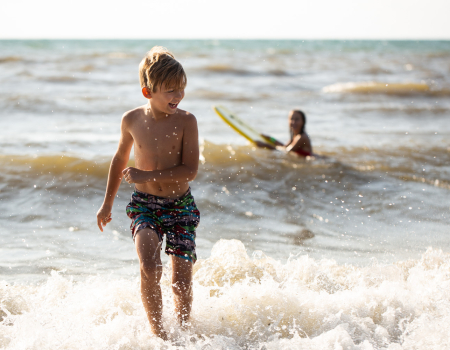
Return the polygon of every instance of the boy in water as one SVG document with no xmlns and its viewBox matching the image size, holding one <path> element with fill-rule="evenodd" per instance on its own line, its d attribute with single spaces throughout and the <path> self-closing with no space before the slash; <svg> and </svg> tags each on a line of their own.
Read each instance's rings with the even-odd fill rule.
<svg viewBox="0 0 450 350">
<path fill-rule="evenodd" d="M 131 229 L 140 262 L 141 286 L 141 295 L 145 310 L 153 333 L 165 340 L 167 335 L 163 328 L 162 317 L 162 298 L 160 284 L 162 269 L 160 254 L 163 236 L 166 235 L 166 243 L 165 252 L 171 256 L 172 273 L 172 286 L 176 314 L 181 326 L 186 323 L 190 314 L 192 302 L 192 281 L 193 265 L 196 261 L 195 242 L 195 231 L 200 219 L 200 215 L 190 191 L 189 182 L 196 178 L 199 158 L 197 119 L 191 114 L 177 107 L 183 98 L 187 80 L 183 67 L 166 48 L 154 46 L 140 63 L 139 72 L 142 94 L 148 99 L 148 103 L 125 113 L 122 118 L 119 146 L 111 162 L 104 202 L 97 214 L 98 227 L 102 232 L 104 226 L 111 221 L 111 211 L 115 197 L 123 176 L 128 183 L 135 183 L 135 190 L 126 209 L 128 216 L 132 219 Z M 135 167 L 126 167 L 131 149 L 134 144 Z"/>
</svg>

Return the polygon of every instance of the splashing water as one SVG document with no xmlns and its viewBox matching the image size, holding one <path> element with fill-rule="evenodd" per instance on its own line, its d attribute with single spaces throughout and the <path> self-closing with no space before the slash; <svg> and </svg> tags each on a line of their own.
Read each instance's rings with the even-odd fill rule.
<svg viewBox="0 0 450 350">
<path fill-rule="evenodd" d="M 151 336 L 140 298 L 138 279 L 116 279 L 112 277 L 90 277 L 77 282 L 62 273 L 53 272 L 45 282 L 37 285 L 1 284 L 0 295 L 1 301 L 0 348 L 5 349 L 115 349 L 156 348 L 175 349 L 180 345 L 188 349 L 292 349 L 296 348 L 327 349 L 343 348 L 352 349 L 442 349 L 450 347 L 447 331 L 450 319 L 450 255 L 438 250 L 428 249 L 419 260 L 402 261 L 389 265 L 381 265 L 375 261 L 368 267 L 341 265 L 332 260 L 324 259 L 318 261 L 306 256 L 292 257 L 284 264 L 256 250 L 250 258 L 241 242 L 237 240 L 221 240 L 214 246 L 210 258 L 199 260 L 195 266 L 194 285 L 195 295 L 190 327 L 186 332 L 178 327 L 173 311 L 170 287 L 170 266 L 165 266 L 162 283 L 164 303 L 164 323 L 172 339 L 166 342 Z"/>
</svg>

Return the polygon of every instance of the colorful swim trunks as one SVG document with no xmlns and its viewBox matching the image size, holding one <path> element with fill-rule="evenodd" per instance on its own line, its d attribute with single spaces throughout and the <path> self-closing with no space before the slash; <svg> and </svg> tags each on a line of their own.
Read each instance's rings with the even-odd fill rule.
<svg viewBox="0 0 450 350">
<path fill-rule="evenodd" d="M 163 198 L 136 190 L 132 193 L 131 201 L 126 208 L 127 215 L 132 221 L 131 228 L 133 239 L 138 231 L 147 228 L 154 230 L 158 235 L 160 242 L 163 240 L 164 233 L 166 236 L 166 246 L 165 250 L 166 254 L 174 255 L 195 263 L 196 259 L 195 245 L 196 229 L 200 221 L 200 213 L 189 188 L 187 192 L 179 198 L 175 199 Z"/>
</svg>

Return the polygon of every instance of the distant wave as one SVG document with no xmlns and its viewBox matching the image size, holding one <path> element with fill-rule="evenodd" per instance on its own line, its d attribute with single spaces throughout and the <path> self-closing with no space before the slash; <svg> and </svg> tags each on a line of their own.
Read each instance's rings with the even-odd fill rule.
<svg viewBox="0 0 450 350">
<path fill-rule="evenodd" d="M 428 105 L 424 106 L 415 106 L 402 104 L 398 104 L 393 106 L 385 105 L 379 105 L 375 106 L 369 105 L 352 106 L 347 110 L 350 112 L 381 112 L 384 114 L 389 113 L 393 116 L 402 115 L 398 112 L 403 112 L 409 115 L 416 115 L 422 119 L 424 113 L 429 116 L 432 115 L 441 115 L 449 113 L 450 109 L 443 106 Z"/>
<path fill-rule="evenodd" d="M 406 182 L 416 182 L 443 189 L 450 190 L 449 174 L 446 166 L 450 161 L 450 149 L 443 148 L 418 149 L 414 147 L 391 150 L 382 148 L 378 149 L 370 149 L 363 147 L 327 151 L 316 150 L 329 158 L 309 160 L 281 152 L 271 152 L 248 145 L 229 145 L 215 144 L 206 140 L 200 146 L 201 155 L 198 174 L 195 182 L 208 186 L 212 183 L 218 183 L 225 188 L 251 188 L 258 184 L 270 192 L 270 188 L 284 196 L 290 196 L 292 186 L 305 195 L 311 191 L 323 190 L 329 193 L 336 193 L 342 189 L 334 183 L 351 183 L 353 187 L 359 184 L 374 183 L 386 177 Z M 76 190 L 82 185 L 98 188 L 103 187 L 107 177 L 111 158 L 84 159 L 75 155 L 34 155 L 26 156 L 0 155 L 0 165 L 3 169 L 0 178 L 0 191 L 3 186 L 14 188 L 29 188 L 31 182 L 39 187 L 45 187 L 52 183 L 65 184 L 60 190 L 66 192 Z M 365 155 L 371 155 L 364 163 L 355 161 Z M 134 166 L 134 161 L 130 159 L 129 166 Z"/>
<path fill-rule="evenodd" d="M 369 82 L 354 82 L 338 83 L 326 86 L 321 90 L 325 93 L 351 93 L 374 94 L 403 95 L 430 93 L 430 87 L 424 83 L 392 83 L 371 81 Z"/>
<path fill-rule="evenodd" d="M 211 64 L 213 65 L 208 65 L 202 68 L 201 70 L 207 71 L 209 72 L 226 74 L 245 75 L 252 75 L 256 74 L 252 72 L 244 69 L 239 69 L 229 65 L 221 64 Z"/>
<path fill-rule="evenodd" d="M 270 70 L 267 73 L 274 76 L 287 76 L 290 74 L 284 70 L 280 68 L 275 68 Z"/>
<path fill-rule="evenodd" d="M 253 166 L 258 163 L 261 165 L 261 173 L 257 172 L 260 175 L 264 177 L 270 173 L 277 174 L 277 178 L 283 179 L 284 175 L 278 172 L 277 167 L 282 166 L 285 170 L 298 168 L 305 164 L 305 160 L 295 156 L 290 156 L 280 152 L 269 152 L 249 146 L 226 145 L 216 144 L 205 140 L 200 146 L 201 153 L 200 162 L 207 165 L 205 167 L 206 172 L 224 171 L 228 166 L 232 172 L 234 167 Z M 30 173 L 35 176 L 47 175 L 56 176 L 61 174 L 84 175 L 92 176 L 102 178 L 107 176 L 111 158 L 104 157 L 97 159 L 86 159 L 72 155 L 59 154 L 51 155 L 40 155 L 36 154 L 27 156 L 19 155 L 0 155 L 0 166 L 3 168 L 3 175 L 23 173 Z M 133 166 L 135 162 L 131 159 L 128 166 Z M 289 158 L 295 163 L 285 161 Z"/>
<path fill-rule="evenodd" d="M 287 76 L 290 74 L 280 67 L 274 67 L 270 70 L 252 71 L 250 70 L 237 68 L 233 66 L 225 64 L 213 64 L 211 65 L 207 65 L 196 70 L 202 72 L 209 72 L 219 74 L 229 74 L 241 76 L 257 76 L 261 75 L 280 76 Z"/>
<path fill-rule="evenodd" d="M 108 58 L 118 59 L 122 59 L 131 58 L 135 57 L 135 55 L 130 53 L 124 52 L 112 52 L 107 54 Z"/>
<path fill-rule="evenodd" d="M 56 83 L 75 82 L 79 80 L 73 76 L 61 75 L 59 76 L 49 76 L 39 77 L 40 80 L 43 80 L 49 82 Z"/>
<path fill-rule="evenodd" d="M 332 157 L 337 157 L 350 166 L 361 172 L 368 173 L 382 173 L 392 177 L 397 178 L 403 181 L 423 183 L 433 186 L 449 190 L 450 188 L 449 173 L 446 166 L 450 161 L 450 148 L 446 147 L 432 147 L 428 148 L 408 147 L 402 147 L 393 149 L 385 148 L 379 148 L 356 147 L 348 149 L 343 148 L 327 153 Z M 353 159 L 360 159 L 362 154 L 370 154 L 370 158 L 363 163 L 353 163 Z M 389 158 L 389 162 L 385 161 Z"/>
<path fill-rule="evenodd" d="M 218 172 L 234 174 L 239 173 L 239 178 L 233 176 L 224 178 L 222 182 L 244 181 L 251 182 L 255 179 L 271 179 L 275 181 L 284 181 L 291 178 L 295 179 L 299 177 L 299 172 L 304 177 L 314 178 L 323 174 L 337 179 L 344 170 L 349 177 L 352 172 L 355 181 L 364 180 L 365 174 L 380 171 L 410 181 L 425 182 L 439 187 L 450 188 L 445 165 L 450 162 L 450 149 L 445 147 L 435 147 L 424 149 L 417 149 L 417 147 L 402 147 L 398 149 L 372 148 L 363 147 L 345 148 L 325 152 L 318 150 L 331 158 L 308 160 L 293 155 L 280 152 L 271 152 L 248 145 L 232 145 L 216 144 L 204 139 L 200 145 L 200 161 L 202 169 L 198 176 L 198 180 Z M 27 156 L 19 155 L 0 155 L 0 165 L 5 176 L 24 172 L 36 176 L 46 175 L 57 176 L 64 174 L 102 178 L 107 176 L 111 158 L 105 157 L 94 159 L 85 159 L 77 156 L 61 154 L 51 155 L 36 155 Z M 371 159 L 362 164 L 354 164 L 353 159 L 360 159 L 362 154 L 370 154 Z M 128 166 L 133 166 L 135 162 L 131 159 Z M 386 158 L 396 160 L 387 163 Z M 423 172 L 423 167 L 428 170 Z M 420 167 L 421 173 L 417 172 Z"/>
<path fill-rule="evenodd" d="M 24 60 L 19 56 L 7 56 L 5 57 L 0 57 L 0 65 L 1 63 L 16 62 Z"/>
<path fill-rule="evenodd" d="M 99 177 L 107 176 L 110 159 L 93 160 L 83 159 L 75 156 L 57 155 L 25 156 L 7 155 L 0 155 L 0 164 L 4 170 L 4 174 L 21 172 L 24 171 L 33 173 L 37 176 L 50 174 L 57 175 L 64 173 L 70 173 L 80 175 L 87 175 Z"/>
<path fill-rule="evenodd" d="M 190 97 L 215 101 L 222 101 L 220 100 L 243 102 L 248 102 L 257 100 L 266 96 L 263 94 L 257 95 L 259 94 L 246 95 L 234 93 L 230 93 L 218 91 L 208 90 L 203 89 L 199 89 L 188 93 Z"/>
<path fill-rule="evenodd" d="M 87 54 L 83 54 L 75 56 L 74 59 L 81 60 L 89 59 L 94 58 L 103 58 L 122 59 L 126 59 L 130 58 L 137 57 L 136 54 L 131 53 L 127 52 L 123 52 L 117 51 L 119 52 L 94 52 Z"/>
</svg>

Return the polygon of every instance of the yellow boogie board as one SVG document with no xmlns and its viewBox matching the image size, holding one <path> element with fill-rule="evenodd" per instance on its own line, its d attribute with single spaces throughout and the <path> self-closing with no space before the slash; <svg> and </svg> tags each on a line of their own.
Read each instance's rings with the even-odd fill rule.
<svg viewBox="0 0 450 350">
<path fill-rule="evenodd" d="M 271 140 L 264 137 L 260 133 L 243 121 L 238 117 L 226 108 L 218 105 L 219 106 L 213 106 L 214 111 L 221 117 L 221 119 L 237 132 L 251 142 L 255 143 L 258 141 L 271 144 L 275 146 L 275 142 Z"/>
</svg>

